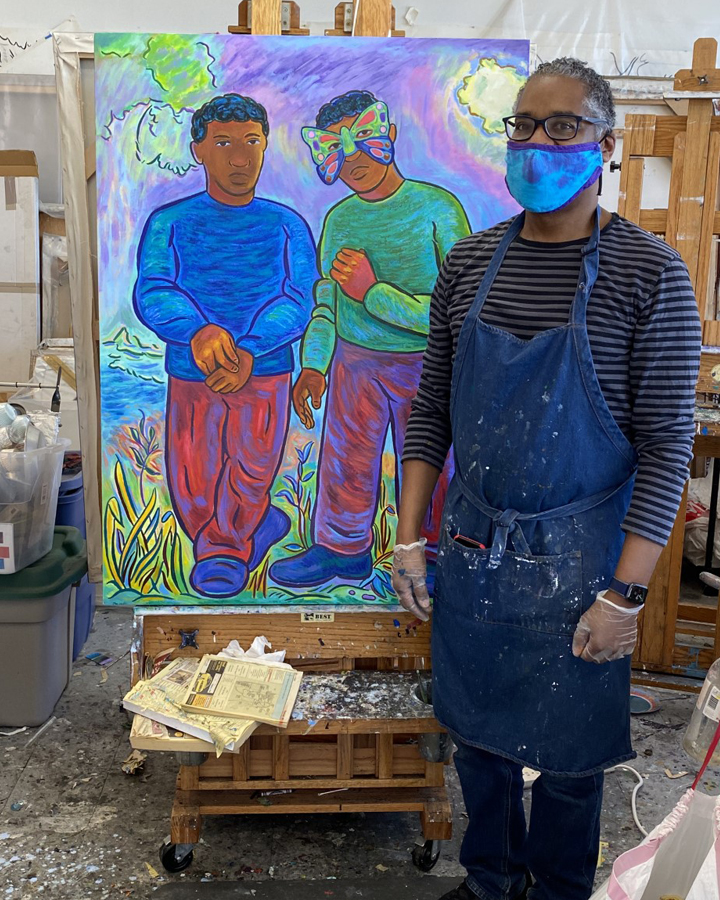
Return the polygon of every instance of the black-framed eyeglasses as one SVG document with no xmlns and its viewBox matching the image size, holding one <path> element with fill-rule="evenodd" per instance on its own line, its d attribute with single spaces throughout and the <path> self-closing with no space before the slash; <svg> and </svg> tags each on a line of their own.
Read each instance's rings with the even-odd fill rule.
<svg viewBox="0 0 720 900">
<path fill-rule="evenodd" d="M 602 119 L 569 114 L 567 115 L 554 115 L 541 119 L 525 115 L 517 115 L 503 118 L 507 136 L 512 140 L 521 142 L 530 140 L 538 127 L 542 126 L 547 136 L 553 140 L 560 141 L 566 141 L 575 138 L 582 122 L 605 127 L 609 130 L 609 123 Z"/>
</svg>

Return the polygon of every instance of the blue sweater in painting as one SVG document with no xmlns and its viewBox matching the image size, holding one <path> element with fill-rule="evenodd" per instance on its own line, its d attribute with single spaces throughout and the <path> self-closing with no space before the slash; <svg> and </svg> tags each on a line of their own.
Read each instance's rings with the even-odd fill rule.
<svg viewBox="0 0 720 900">
<path fill-rule="evenodd" d="M 253 375 L 276 375 L 293 370 L 292 344 L 300 337 L 308 324 L 313 304 L 313 285 L 317 278 L 316 253 L 311 231 L 302 217 L 279 203 L 255 198 L 244 208 L 221 204 L 203 192 L 161 207 L 150 215 L 143 231 L 138 252 L 138 275 L 134 292 L 134 308 L 141 321 L 166 343 L 166 367 L 168 374 L 182 379 L 201 381 L 205 377 L 194 362 L 190 342 L 199 329 L 212 322 L 231 333 L 237 345 L 255 357 Z"/>
</svg>

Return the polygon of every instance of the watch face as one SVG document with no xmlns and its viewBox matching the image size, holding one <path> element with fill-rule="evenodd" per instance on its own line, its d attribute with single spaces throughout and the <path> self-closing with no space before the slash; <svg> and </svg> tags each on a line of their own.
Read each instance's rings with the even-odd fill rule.
<svg viewBox="0 0 720 900">
<path fill-rule="evenodd" d="M 638 604 L 643 604 L 646 599 L 648 591 L 646 587 L 636 584 L 631 584 L 628 592 L 627 599 L 632 602 Z"/>
</svg>

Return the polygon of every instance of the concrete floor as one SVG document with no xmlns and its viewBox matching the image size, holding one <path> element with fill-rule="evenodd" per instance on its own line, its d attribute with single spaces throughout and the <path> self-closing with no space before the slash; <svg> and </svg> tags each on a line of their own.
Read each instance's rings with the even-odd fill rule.
<svg viewBox="0 0 720 900">
<path fill-rule="evenodd" d="M 103 683 L 100 668 L 81 657 L 75 665 L 74 677 L 55 711 L 57 721 L 27 748 L 33 729 L 12 737 L 0 736 L 0 900 L 40 896 L 75 900 L 123 897 L 146 898 L 161 887 L 164 897 L 169 883 L 241 882 L 248 887 L 259 882 L 334 879 L 377 880 L 379 898 L 384 879 L 427 880 L 417 895 L 439 896 L 448 888 L 445 879 L 463 877 L 456 858 L 466 821 L 454 769 L 448 771 L 456 818 L 455 838 L 444 846 L 440 861 L 431 874 L 423 875 L 411 866 L 410 853 L 420 828 L 414 815 L 356 815 L 324 817 L 242 819 L 224 818 L 206 819 L 193 867 L 176 877 L 163 872 L 157 850 L 167 834 L 177 768 L 173 755 L 153 754 L 148 758 L 144 773 L 133 778 L 122 773 L 121 764 L 129 752 L 129 722 L 119 703 L 129 684 L 129 658 L 112 665 Z M 667 777 L 694 768 L 679 744 L 694 704 L 692 694 L 656 691 L 662 707 L 657 713 L 633 719 L 634 742 L 640 758 L 634 763 L 647 779 L 637 800 L 640 818 L 648 829 L 660 821 L 691 783 L 691 775 Z M 607 845 L 597 880 L 606 878 L 615 857 L 641 839 L 631 817 L 630 801 L 634 780 L 628 772 L 608 774 L 601 837 Z M 131 632 L 131 611 L 111 608 L 98 610 L 95 628 L 83 653 L 103 649 L 120 658 L 129 648 Z M 706 790 L 715 791 L 719 785 L 714 776 L 706 779 Z M 436 881 L 437 895 L 427 889 Z M 187 888 L 179 896 L 195 896 Z"/>
</svg>

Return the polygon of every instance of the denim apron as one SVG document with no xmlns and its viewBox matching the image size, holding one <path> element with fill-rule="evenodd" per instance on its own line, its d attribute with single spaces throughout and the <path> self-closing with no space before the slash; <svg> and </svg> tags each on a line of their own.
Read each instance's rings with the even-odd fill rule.
<svg viewBox="0 0 720 900">
<path fill-rule="evenodd" d="M 433 621 L 434 706 L 438 720 L 458 739 L 550 774 L 587 775 L 633 757 L 629 731 L 630 658 L 598 666 L 575 658 L 570 651 L 576 624 L 614 573 L 625 539 L 621 527 L 629 505 L 637 464 L 637 455 L 611 415 L 595 373 L 586 325 L 586 307 L 597 276 L 599 259 L 599 209 L 591 238 L 583 248 L 581 270 L 568 324 L 541 332 L 527 342 L 480 320 L 482 309 L 509 246 L 523 228 L 524 213 L 513 221 L 494 255 L 461 330 L 453 370 L 450 410 L 456 471 L 447 496 L 438 560 Z M 489 549 L 471 549 L 456 540 L 457 534 L 485 545 Z"/>
</svg>

